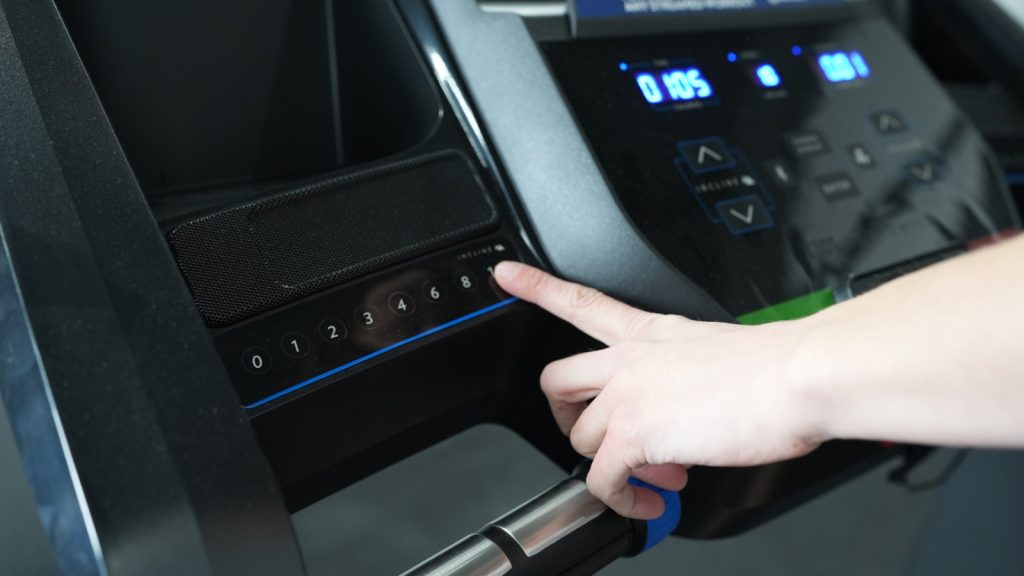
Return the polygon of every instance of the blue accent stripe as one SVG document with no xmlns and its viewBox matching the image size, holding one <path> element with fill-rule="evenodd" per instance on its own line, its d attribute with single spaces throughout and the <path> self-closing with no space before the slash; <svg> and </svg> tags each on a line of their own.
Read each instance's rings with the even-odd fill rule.
<svg viewBox="0 0 1024 576">
<path fill-rule="evenodd" d="M 1006 178 L 1008 182 L 1011 186 L 1020 186 L 1024 185 L 1024 173 L 1007 173 Z"/>
<path fill-rule="evenodd" d="M 294 392 L 385 354 L 394 350 L 469 321 L 519 301 L 519 298 L 511 298 L 463 316 L 388 346 L 315 376 L 249 405 L 243 407 L 249 409 L 257 408 Z"/>
</svg>

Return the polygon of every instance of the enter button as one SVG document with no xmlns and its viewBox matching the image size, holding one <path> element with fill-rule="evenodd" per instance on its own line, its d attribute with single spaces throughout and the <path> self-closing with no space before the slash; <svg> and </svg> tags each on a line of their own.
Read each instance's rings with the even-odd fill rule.
<svg viewBox="0 0 1024 576">
<path fill-rule="evenodd" d="M 839 173 L 819 178 L 817 182 L 822 195 L 829 201 L 836 201 L 857 196 L 859 191 L 854 181 L 848 174 L 843 173 Z"/>
</svg>

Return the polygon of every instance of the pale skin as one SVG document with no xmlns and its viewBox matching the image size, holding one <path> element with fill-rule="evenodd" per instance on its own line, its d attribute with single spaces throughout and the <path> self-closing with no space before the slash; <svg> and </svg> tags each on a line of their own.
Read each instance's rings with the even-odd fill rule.
<svg viewBox="0 0 1024 576">
<path fill-rule="evenodd" d="M 631 475 L 671 491 L 684 488 L 689 466 L 752 466 L 800 457 L 832 439 L 876 440 L 962 447 L 1024 448 L 1024 243 L 1020 237 L 901 278 L 863 296 L 801 320 L 756 327 L 696 322 L 682 317 L 648 313 L 629 306 L 592 289 L 560 280 L 533 267 L 505 262 L 496 267 L 495 278 L 508 293 L 538 305 L 609 346 L 552 363 L 542 373 L 540 383 L 557 422 L 578 453 L 594 460 L 586 482 L 591 491 L 621 515 L 643 519 L 659 517 L 664 503 L 654 492 L 626 484 Z"/>
</svg>

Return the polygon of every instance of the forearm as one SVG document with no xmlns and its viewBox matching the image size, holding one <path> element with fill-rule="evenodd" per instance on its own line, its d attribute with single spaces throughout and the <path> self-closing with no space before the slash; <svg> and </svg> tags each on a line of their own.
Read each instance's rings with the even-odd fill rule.
<svg viewBox="0 0 1024 576">
<path fill-rule="evenodd" d="M 889 440 L 930 444 L 970 446 L 1024 447 L 1024 285 L 1024 239 L 1018 239 L 908 276 L 802 322 L 800 342 L 791 358 L 788 374 L 799 396 L 808 402 L 815 427 L 825 437 Z"/>
</svg>

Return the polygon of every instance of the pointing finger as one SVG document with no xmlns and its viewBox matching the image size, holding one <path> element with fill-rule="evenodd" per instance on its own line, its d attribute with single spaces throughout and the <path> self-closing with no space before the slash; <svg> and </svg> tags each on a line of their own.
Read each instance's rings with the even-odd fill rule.
<svg viewBox="0 0 1024 576">
<path fill-rule="evenodd" d="M 495 278 L 504 290 L 512 295 L 536 304 L 558 317 L 572 324 L 588 335 L 610 345 L 620 342 L 645 327 L 656 316 L 629 306 L 594 289 L 561 280 L 539 269 L 516 262 L 502 262 L 495 269 Z"/>
</svg>

